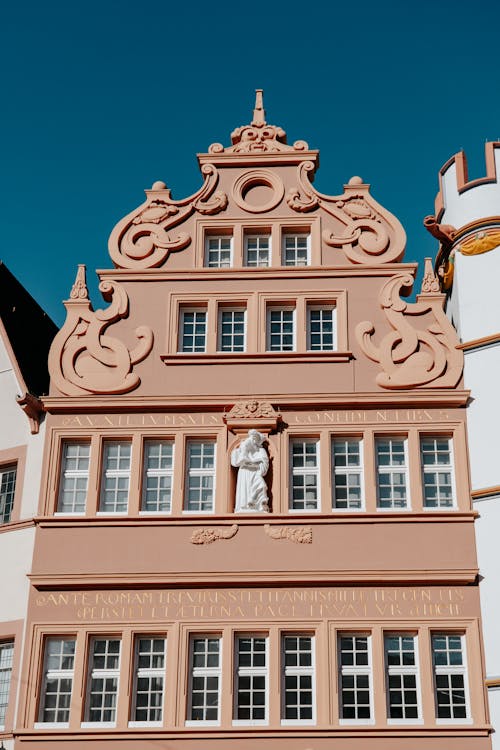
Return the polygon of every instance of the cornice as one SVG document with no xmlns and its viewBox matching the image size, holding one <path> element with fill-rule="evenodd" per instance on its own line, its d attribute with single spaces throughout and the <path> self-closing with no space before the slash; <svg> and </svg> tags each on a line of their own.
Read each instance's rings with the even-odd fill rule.
<svg viewBox="0 0 500 750">
<path fill-rule="evenodd" d="M 487 336 L 461 343 L 456 347 L 466 352 L 485 347 L 495 344 L 500 342 L 500 332 L 498 332 Z"/>
</svg>

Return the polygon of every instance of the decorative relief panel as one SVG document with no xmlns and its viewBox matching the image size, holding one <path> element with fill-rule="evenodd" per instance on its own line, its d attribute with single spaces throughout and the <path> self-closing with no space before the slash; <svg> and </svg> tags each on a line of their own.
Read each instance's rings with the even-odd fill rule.
<svg viewBox="0 0 500 750">
<path fill-rule="evenodd" d="M 237 402 L 228 413 L 223 416 L 224 420 L 230 430 L 237 432 L 245 431 L 253 427 L 258 429 L 267 434 L 272 430 L 276 429 L 281 419 L 281 415 L 274 408 L 270 402 L 264 401 L 250 400 Z"/>
<path fill-rule="evenodd" d="M 192 544 L 201 545 L 210 544 L 218 540 L 229 539 L 233 538 L 238 533 L 238 525 L 234 523 L 231 527 L 223 528 L 203 528 L 194 530 L 190 540 Z"/>
<path fill-rule="evenodd" d="M 66 322 L 53 341 L 49 355 L 49 369 L 52 381 L 61 392 L 70 396 L 97 394 L 125 393 L 137 387 L 140 382 L 139 376 L 133 372 L 133 365 L 141 361 L 150 353 L 153 343 L 153 333 L 147 326 L 140 326 L 134 331 L 139 343 L 130 351 L 123 342 L 103 333 L 109 326 L 128 315 L 128 297 L 122 286 L 116 281 L 102 281 L 99 288 L 105 300 L 111 303 L 107 310 L 93 310 L 88 295 L 85 277 L 85 265 L 80 265 L 69 299 L 64 303 L 67 311 Z"/>
<path fill-rule="evenodd" d="M 265 533 L 271 538 L 275 540 L 280 540 L 285 539 L 300 544 L 312 544 L 312 526 L 302 527 L 290 527 L 272 526 L 267 523 L 264 527 Z"/>
</svg>

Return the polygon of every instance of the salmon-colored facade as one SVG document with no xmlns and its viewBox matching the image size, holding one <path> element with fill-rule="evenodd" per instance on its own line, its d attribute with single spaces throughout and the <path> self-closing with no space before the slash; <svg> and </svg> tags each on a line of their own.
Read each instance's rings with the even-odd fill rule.
<svg viewBox="0 0 500 750">
<path fill-rule="evenodd" d="M 283 130 L 267 124 L 259 91 L 252 123 L 233 132 L 231 147 L 215 144 L 198 157 L 205 183 L 195 196 L 175 201 L 163 183 L 155 183 L 145 203 L 122 220 L 111 234 L 109 250 L 116 268 L 98 272 L 107 309 L 92 310 L 81 266 L 67 305 L 67 321 L 54 341 L 49 359 L 52 387 L 47 399 L 45 466 L 36 535 L 23 670 L 24 699 L 15 735 L 17 747 L 58 748 L 117 747 L 220 748 L 222 740 L 240 750 L 256 746 L 298 749 L 337 747 L 407 750 L 490 747 L 484 681 L 477 573 L 466 442 L 462 357 L 430 264 L 415 303 L 400 298 L 411 290 L 416 266 L 402 262 L 406 237 L 398 221 L 375 202 L 361 178 L 352 178 L 340 196 L 320 195 L 311 184 L 319 156 L 302 141 L 288 146 Z M 245 439 L 257 430 L 254 459 L 237 463 Z"/>
</svg>

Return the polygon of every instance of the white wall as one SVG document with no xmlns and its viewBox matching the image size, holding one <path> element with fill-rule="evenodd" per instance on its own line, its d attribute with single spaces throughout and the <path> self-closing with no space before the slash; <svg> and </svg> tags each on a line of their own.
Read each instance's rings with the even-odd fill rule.
<svg viewBox="0 0 500 750">
<path fill-rule="evenodd" d="M 488 347 L 466 352 L 465 357 L 465 387 L 471 391 L 471 400 L 467 415 L 472 488 L 476 490 L 500 485 L 500 454 L 499 450 L 500 436 L 500 343 Z"/>
<path fill-rule="evenodd" d="M 458 250 L 455 255 L 455 270 L 452 297 L 447 309 L 448 316 L 452 318 L 462 342 L 470 341 L 500 332 L 499 280 L 500 276 L 500 247 L 480 255 L 464 256 Z"/>
</svg>

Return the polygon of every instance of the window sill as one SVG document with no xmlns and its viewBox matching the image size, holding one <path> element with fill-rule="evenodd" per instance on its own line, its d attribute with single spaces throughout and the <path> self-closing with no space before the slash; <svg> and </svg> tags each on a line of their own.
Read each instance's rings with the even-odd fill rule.
<svg viewBox="0 0 500 750">
<path fill-rule="evenodd" d="M 157 721 L 153 722 L 141 721 L 131 721 L 127 724 L 129 728 L 160 728 L 164 726 L 162 721 L 157 722 Z"/>
<path fill-rule="evenodd" d="M 81 723 L 81 729 L 116 729 L 116 722 L 91 722 L 87 721 Z"/>
<path fill-rule="evenodd" d="M 232 727 L 257 727 L 268 726 L 269 724 L 268 720 L 232 720 Z"/>
<path fill-rule="evenodd" d="M 69 729 L 69 722 L 36 722 L 33 727 L 38 730 L 44 730 L 44 729 L 48 730 Z M 0 727 L 0 730 L 2 730 L 2 727 Z"/>
<path fill-rule="evenodd" d="M 351 351 L 328 351 L 310 352 L 282 351 L 284 352 L 232 353 L 217 352 L 211 353 L 180 353 L 161 355 L 161 360 L 167 365 L 220 364 L 273 364 L 286 362 L 305 363 L 315 363 L 347 362 L 354 358 Z"/>
<path fill-rule="evenodd" d="M 198 727 L 202 728 L 209 727 L 220 727 L 220 721 L 210 721 L 206 720 L 206 721 L 202 720 L 196 721 L 192 720 L 188 720 L 185 722 L 185 726 L 190 728 L 194 728 Z"/>
</svg>

